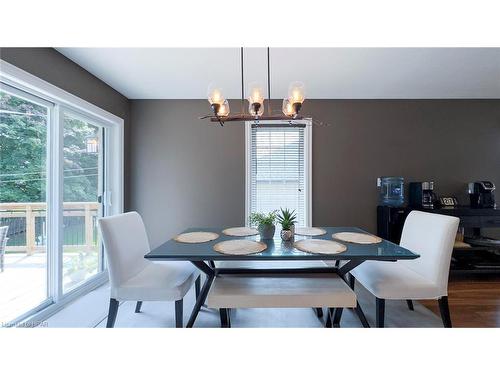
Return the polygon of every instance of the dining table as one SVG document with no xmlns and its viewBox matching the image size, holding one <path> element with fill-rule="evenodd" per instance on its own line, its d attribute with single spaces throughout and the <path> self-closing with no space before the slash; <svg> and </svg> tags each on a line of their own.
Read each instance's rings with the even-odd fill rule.
<svg viewBox="0 0 500 375">
<path fill-rule="evenodd" d="M 220 227 L 210 228 L 189 228 L 181 233 L 196 232 L 213 232 L 219 234 L 218 238 L 209 242 L 197 243 L 182 243 L 171 239 L 147 253 L 144 258 L 153 261 L 189 261 L 206 276 L 205 281 L 197 299 L 187 324 L 188 328 L 193 327 L 198 314 L 205 302 L 211 286 L 215 278 L 225 274 L 240 275 L 277 275 L 285 277 L 289 274 L 328 274 L 335 273 L 352 288 L 354 288 L 348 277 L 350 271 L 366 261 L 387 261 L 412 260 L 420 257 L 416 253 L 389 241 L 382 239 L 380 243 L 365 244 L 353 243 L 332 239 L 333 233 L 346 232 L 369 233 L 357 227 L 320 227 L 326 232 L 322 235 L 310 236 L 295 234 L 294 240 L 309 239 L 335 240 L 345 245 L 347 250 L 334 254 L 323 254 L 306 252 L 296 249 L 293 241 L 282 241 L 278 232 L 273 239 L 260 240 L 259 235 L 241 237 L 227 236 L 222 231 L 226 228 Z M 246 255 L 234 255 L 217 252 L 213 248 L 217 242 L 241 239 L 260 241 L 266 244 L 267 248 L 263 252 Z M 358 301 L 355 311 L 363 327 L 370 327 Z M 267 267 L 265 262 L 286 261 L 291 267 L 277 268 L 271 266 Z M 307 266 L 308 261 L 325 261 L 332 266 L 320 267 L 313 267 Z M 260 260 L 264 267 L 245 267 L 245 262 L 253 263 Z M 225 261 L 237 261 L 237 267 L 219 265 L 235 263 Z"/>
</svg>

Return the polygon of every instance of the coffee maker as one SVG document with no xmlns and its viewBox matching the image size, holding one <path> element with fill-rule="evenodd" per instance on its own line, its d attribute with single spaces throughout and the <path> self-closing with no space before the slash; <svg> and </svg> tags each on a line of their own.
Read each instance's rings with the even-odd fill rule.
<svg viewBox="0 0 500 375">
<path fill-rule="evenodd" d="M 434 192 L 434 182 L 409 182 L 409 203 L 410 207 L 419 208 L 434 209 L 434 203 L 437 199 L 437 198 Z"/>
<path fill-rule="evenodd" d="M 479 181 L 475 182 L 468 183 L 468 191 L 470 199 L 470 203 L 472 208 L 495 208 L 496 206 L 495 198 L 494 194 L 495 186 L 492 182 L 488 181 Z"/>
</svg>

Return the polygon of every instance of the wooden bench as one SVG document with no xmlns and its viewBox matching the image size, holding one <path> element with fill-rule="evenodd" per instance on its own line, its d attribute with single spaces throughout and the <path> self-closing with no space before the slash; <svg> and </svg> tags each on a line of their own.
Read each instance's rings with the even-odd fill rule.
<svg viewBox="0 0 500 375">
<path fill-rule="evenodd" d="M 338 326 L 343 308 L 355 308 L 357 302 L 355 294 L 343 280 L 335 274 L 289 274 L 280 276 L 266 275 L 220 275 L 215 278 L 207 298 L 207 307 L 220 309 L 221 315 L 221 323 L 223 327 L 230 327 L 230 321 L 228 309 L 241 308 L 304 308 L 327 307 L 329 312 L 335 307 L 335 316 L 332 320 L 332 326 Z"/>
</svg>

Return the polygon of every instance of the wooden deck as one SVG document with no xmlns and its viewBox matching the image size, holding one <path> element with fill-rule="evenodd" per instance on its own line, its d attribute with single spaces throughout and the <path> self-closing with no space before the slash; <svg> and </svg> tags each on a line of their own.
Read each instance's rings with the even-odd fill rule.
<svg viewBox="0 0 500 375">
<path fill-rule="evenodd" d="M 4 272 L 0 272 L 0 324 L 6 324 L 22 314 L 37 306 L 47 298 L 47 282 L 46 263 L 47 261 L 45 252 L 40 252 L 32 255 L 27 255 L 23 253 L 7 253 L 5 256 L 5 267 Z"/>
<path fill-rule="evenodd" d="M 5 267 L 4 272 L 0 272 L 0 325 L 7 324 L 21 315 L 43 303 L 47 298 L 47 259 L 46 252 L 36 252 L 30 255 L 23 253 L 6 253 L 5 258 Z M 81 270 L 70 272 L 71 278 L 66 274 L 62 282 L 68 291 L 74 286 L 85 280 L 90 274 L 96 271 L 94 264 L 97 266 L 97 252 L 75 251 L 73 252 L 65 252 L 63 258 L 63 267 L 65 271 L 70 270 L 75 263 L 79 264 L 82 260 L 82 253 L 87 259 L 96 258 L 88 269 L 83 272 Z M 87 262 L 84 260 L 81 267 L 89 267 Z"/>
</svg>

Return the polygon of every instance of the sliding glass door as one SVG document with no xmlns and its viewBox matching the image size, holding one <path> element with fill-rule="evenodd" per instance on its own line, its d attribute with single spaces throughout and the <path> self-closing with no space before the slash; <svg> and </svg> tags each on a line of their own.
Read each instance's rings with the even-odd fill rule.
<svg viewBox="0 0 500 375">
<path fill-rule="evenodd" d="M 97 219 L 103 214 L 103 161 L 105 160 L 103 144 L 104 128 L 93 121 L 82 116 L 67 110 L 63 110 L 63 192 L 63 293 L 68 292 L 103 270 L 102 248 L 97 229 Z"/>
<path fill-rule="evenodd" d="M 11 77 L 3 78 L 4 71 L 0 71 L 0 189 L 0 326 L 15 324 L 48 315 L 80 294 L 106 281 L 105 263 L 103 257 L 103 248 L 97 228 L 98 217 L 122 212 L 123 175 L 122 152 L 123 139 L 122 120 L 57 89 L 49 88 L 56 96 L 49 96 L 46 91 L 38 91 L 22 84 L 10 83 Z M 43 88 L 44 82 L 36 81 Z M 114 203 L 110 199 L 113 193 Z"/>
<path fill-rule="evenodd" d="M 9 322 L 43 305 L 51 302 L 48 288 L 49 272 L 49 254 L 47 250 L 47 228 L 48 144 L 49 125 L 53 115 L 53 105 L 39 98 L 3 84 L 0 88 L 0 323 Z"/>
</svg>

